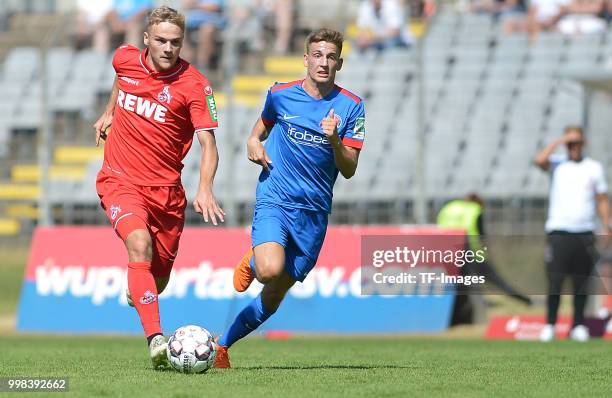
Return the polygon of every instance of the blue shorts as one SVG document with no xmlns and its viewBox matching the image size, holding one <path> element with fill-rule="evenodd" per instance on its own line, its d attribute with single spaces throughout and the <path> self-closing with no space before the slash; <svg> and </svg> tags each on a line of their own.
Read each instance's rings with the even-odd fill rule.
<svg viewBox="0 0 612 398">
<path fill-rule="evenodd" d="M 315 265 L 322 247 L 327 229 L 328 217 L 327 213 L 296 208 L 289 208 L 267 203 L 256 204 L 252 227 L 252 247 L 268 242 L 277 242 L 285 248 L 285 270 L 294 280 L 302 282 Z"/>
</svg>

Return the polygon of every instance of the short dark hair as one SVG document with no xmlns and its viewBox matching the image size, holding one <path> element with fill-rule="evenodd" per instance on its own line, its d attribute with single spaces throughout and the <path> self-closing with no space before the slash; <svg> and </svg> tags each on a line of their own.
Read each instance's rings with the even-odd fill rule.
<svg viewBox="0 0 612 398">
<path fill-rule="evenodd" d="M 484 207 L 484 200 L 480 196 L 479 194 L 475 192 L 472 192 L 467 195 L 466 196 L 465 200 L 479 204 L 482 207 Z"/>
<path fill-rule="evenodd" d="M 309 48 L 309 44 L 324 41 L 329 42 L 335 44 L 338 49 L 338 55 L 341 54 L 344 37 L 342 33 L 331 29 L 323 28 L 314 31 L 310 33 L 307 37 L 305 41 L 305 52 L 308 53 Z"/>
</svg>

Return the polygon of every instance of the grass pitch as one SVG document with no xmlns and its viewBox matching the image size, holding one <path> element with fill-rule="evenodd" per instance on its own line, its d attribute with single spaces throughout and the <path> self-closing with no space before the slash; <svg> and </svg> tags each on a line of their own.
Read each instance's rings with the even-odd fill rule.
<svg viewBox="0 0 612 398">
<path fill-rule="evenodd" d="M 23 246 L 11 247 L 0 244 L 0 317 L 9 316 L 13 316 L 15 312 L 24 275 L 25 265 L 27 260 L 28 248 Z"/>
<path fill-rule="evenodd" d="M 344 338 L 334 337 L 306 338 L 302 337 L 279 341 L 252 338 L 239 343 L 230 351 L 234 368 L 227 370 L 213 370 L 201 375 L 185 375 L 170 371 L 159 372 L 151 369 L 144 340 L 140 338 L 114 337 L 26 336 L 13 335 L 0 338 L 0 376 L 68 376 L 70 391 L 64 396 L 87 397 L 281 397 L 384 397 L 439 396 L 463 397 L 518 396 L 611 396 L 612 348 L 611 342 L 593 341 L 586 344 L 563 341 L 550 344 L 469 340 L 452 340 L 441 338 Z M 63 397 L 65 393 L 51 393 Z"/>
<path fill-rule="evenodd" d="M 227 370 L 212 370 L 202 375 L 183 375 L 172 371 L 158 372 L 151 369 L 144 338 L 107 336 L 54 336 L 20 335 L 0 327 L 0 377 L 69 377 L 69 393 L 21 393 L 14 396 L 93 397 L 212 397 L 216 398 L 239 397 L 484 397 L 564 396 L 612 397 L 612 343 L 595 339 L 585 345 L 565 340 L 546 345 L 533 342 L 493 341 L 450 339 L 451 333 L 441 337 L 309 337 L 277 341 L 253 338 L 237 343 L 230 352 L 234 368 Z M 0 274 L 0 319 L 12 318 L 15 310 L 27 252 L 25 248 L 3 250 Z"/>
</svg>

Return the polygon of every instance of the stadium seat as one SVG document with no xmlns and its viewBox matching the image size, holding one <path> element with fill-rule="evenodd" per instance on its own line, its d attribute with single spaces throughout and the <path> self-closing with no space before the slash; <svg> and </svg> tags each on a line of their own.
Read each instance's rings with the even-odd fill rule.
<svg viewBox="0 0 612 398">
<path fill-rule="evenodd" d="M 5 216 L 10 217 L 16 219 L 23 219 L 38 220 L 40 213 L 37 206 L 34 204 L 13 204 L 11 205 L 7 205 L 4 212 Z"/>
<path fill-rule="evenodd" d="M 73 187 L 75 197 L 80 203 L 91 204 L 95 204 L 99 203 L 99 198 L 96 191 L 96 181 L 97 175 L 102 165 L 102 159 L 94 159 L 87 163 L 85 174 L 82 180 L 76 183 Z M 56 188 L 58 186 L 52 186 L 52 188 Z"/>
<path fill-rule="evenodd" d="M 40 50 L 35 47 L 17 47 L 11 50 L 4 62 L 3 80 L 8 81 L 30 81 L 34 79 L 38 73 L 40 61 Z"/>
<path fill-rule="evenodd" d="M 101 78 L 104 72 L 106 64 L 108 66 L 108 60 L 107 55 L 90 49 L 89 50 L 79 51 L 76 55 L 71 69 L 69 78 L 71 82 L 77 82 L 82 83 L 87 82 L 89 86 L 95 87 L 95 85 Z"/>
<path fill-rule="evenodd" d="M 380 57 L 380 61 L 381 65 L 397 65 L 402 66 L 405 68 L 414 62 L 414 57 L 415 55 L 413 49 L 392 48 L 382 52 Z"/>
<path fill-rule="evenodd" d="M 39 196 L 40 190 L 39 185 L 32 185 L 12 184 L 0 183 L 0 200 L 19 201 L 17 200 L 32 201 L 37 200 Z"/>
<path fill-rule="evenodd" d="M 16 129 L 37 130 L 42 122 L 43 114 L 42 105 L 39 98 L 26 98 L 19 104 L 13 117 L 10 122 L 11 129 Z"/>
<path fill-rule="evenodd" d="M 264 63 L 264 71 L 269 74 L 283 75 L 284 74 L 294 74 L 298 77 L 304 73 L 303 59 L 301 56 L 270 56 L 265 58 Z"/>
<path fill-rule="evenodd" d="M 54 162 L 61 164 L 86 164 L 93 160 L 103 158 L 103 147 L 90 147 L 68 146 L 61 146 L 56 149 L 54 155 Z"/>
<path fill-rule="evenodd" d="M 256 76 L 242 75 L 237 75 L 233 81 L 233 89 L 238 93 L 261 93 L 267 90 L 276 82 L 283 83 L 292 81 L 298 78 L 294 75 L 260 75 Z"/>
<path fill-rule="evenodd" d="M 0 218 L 0 236 L 14 236 L 19 234 L 20 230 L 20 224 L 18 220 L 11 218 Z"/>
<path fill-rule="evenodd" d="M 487 198 L 546 197 L 547 177 L 530 165 L 532 156 L 547 142 L 559 136 L 566 124 L 583 122 L 583 91 L 564 77 L 572 71 L 604 67 L 612 50 L 612 34 L 567 36 L 545 31 L 532 41 L 526 34 L 505 34 L 500 23 L 485 15 L 461 13 L 444 6 L 432 21 L 424 41 L 425 145 L 425 182 L 428 195 L 439 200 L 465 194 L 468 189 L 479 189 Z M 335 193 L 337 199 L 355 202 L 404 200 L 414 194 L 418 90 L 416 78 L 415 48 L 345 53 L 345 66 L 337 75 L 337 83 L 365 99 L 368 133 L 356 176 L 348 182 L 339 176 Z M 263 74 L 237 76 L 232 83 L 234 90 L 231 114 L 228 99 L 221 91 L 216 93 L 222 121 L 217 137 L 221 154 L 215 189 L 220 199 L 229 196 L 241 203 L 252 203 L 260 168 L 245 160 L 245 140 L 261 110 L 267 89 L 276 81 L 285 82 L 304 76 L 300 55 L 284 57 L 272 56 L 265 58 Z M 89 50 L 77 52 L 65 47 L 49 48 L 46 69 L 51 110 L 80 114 L 78 120 L 94 118 L 97 101 L 109 93 L 115 74 L 110 62 L 112 54 L 100 54 Z M 39 48 L 21 47 L 10 51 L 1 68 L 0 84 L 4 89 L 0 101 L 0 156 L 11 156 L 11 140 L 16 130 L 37 131 L 42 120 Z M 53 201 L 71 200 L 96 206 L 99 200 L 95 192 L 95 178 L 100 166 L 102 149 L 90 147 L 58 147 L 54 154 L 54 164 L 50 171 Z M 23 184 L 37 182 L 40 174 L 36 165 L 21 164 L 6 173 L 14 184 L 0 185 L 0 199 L 34 201 L 39 193 L 36 186 Z M 199 144 L 195 141 L 184 162 L 183 180 L 189 199 L 193 199 L 199 180 Z M 355 10 L 359 3 L 337 0 L 299 1 L 300 9 L 308 6 L 307 15 L 329 17 L 331 8 Z M 612 150 L 607 136 L 589 137 L 589 151 L 612 170 Z M 601 132 L 609 122 L 593 119 L 588 122 Z M 34 214 L 36 209 L 27 204 L 20 214 Z M 22 217 L 15 207 L 12 215 Z"/>
<path fill-rule="evenodd" d="M 86 170 L 84 167 L 76 166 L 53 165 L 49 170 L 49 177 L 53 180 L 82 180 L 85 176 Z M 16 183 L 31 182 L 38 182 L 40 179 L 40 169 L 38 165 L 32 165 L 23 164 L 14 166 L 11 171 L 11 180 Z"/>
<path fill-rule="evenodd" d="M 74 51 L 68 47 L 54 47 L 49 49 L 47 57 L 46 68 L 46 75 L 50 82 L 59 82 L 63 83 L 68 76 L 72 64 L 74 59 Z"/>
</svg>

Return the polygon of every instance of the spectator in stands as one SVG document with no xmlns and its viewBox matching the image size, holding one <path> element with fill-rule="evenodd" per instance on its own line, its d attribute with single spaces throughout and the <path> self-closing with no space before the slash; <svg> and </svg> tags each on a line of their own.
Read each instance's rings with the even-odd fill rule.
<svg viewBox="0 0 612 398">
<path fill-rule="evenodd" d="M 606 22 L 609 25 L 611 25 L 612 19 L 612 0 L 605 0 L 605 3 L 603 7 L 602 11 L 600 15 Z"/>
<path fill-rule="evenodd" d="M 526 32 L 533 36 L 541 31 L 554 30 L 555 26 L 561 15 L 561 8 L 569 0 L 530 0 L 526 17 L 511 18 L 507 20 L 504 27 L 507 32 Z"/>
<path fill-rule="evenodd" d="M 540 340 L 546 342 L 553 340 L 555 335 L 555 327 L 560 300 L 561 287 L 566 276 L 570 276 L 572 280 L 574 299 L 574 318 L 570 338 L 579 341 L 588 341 L 590 332 L 584 325 L 584 311 L 587 297 L 588 281 L 594 266 L 596 253 L 594 232 L 596 210 L 602 223 L 601 235 L 607 238 L 609 234 L 610 211 L 608 202 L 607 185 L 602 165 L 598 162 L 583 155 L 584 134 L 580 126 L 568 126 L 561 137 L 548 145 L 537 155 L 534 161 L 538 167 L 551 173 L 551 183 L 548 216 L 546 223 L 547 240 L 546 263 L 549 285 L 547 304 L 547 323 L 540 335 Z M 554 156 L 553 153 L 561 144 L 567 147 L 567 156 Z"/>
<path fill-rule="evenodd" d="M 427 19 L 435 15 L 437 5 L 435 0 L 408 0 L 406 3 L 408 15 L 413 19 L 420 19 L 422 20 Z"/>
<path fill-rule="evenodd" d="M 184 42 L 183 54 L 185 58 L 193 63 L 197 67 L 206 69 L 210 68 L 211 60 L 215 54 L 215 44 L 218 33 L 225 28 L 227 22 L 224 13 L 224 0 L 183 0 L 183 6 L 186 16 L 186 40 Z M 195 44 L 197 48 L 194 53 L 193 45 Z"/>
<path fill-rule="evenodd" d="M 405 47 L 411 45 L 413 40 L 408 28 L 404 9 L 398 0 L 363 0 L 358 11 L 357 21 L 358 35 L 356 41 L 357 47 L 362 50 L 373 48 L 378 49 L 383 49 L 393 47 Z"/>
<path fill-rule="evenodd" d="M 557 23 L 557 27 L 559 31 L 565 34 L 592 34 L 604 32 L 606 29 L 606 21 L 601 17 L 606 7 L 606 0 L 573 0 L 568 5 L 561 7 L 561 15 L 560 19 Z"/>
<path fill-rule="evenodd" d="M 586 33 L 585 34 L 601 32 L 605 30 L 605 21 L 598 16 L 604 11 L 604 0 L 531 0 L 526 18 L 509 20 L 505 27 L 508 32 L 528 32 L 532 37 L 541 31 L 559 31 L 566 34 Z"/>
<path fill-rule="evenodd" d="M 465 247 L 475 253 L 484 247 L 485 232 L 483 219 L 484 201 L 477 193 L 471 193 L 464 198 L 453 200 L 444 205 L 438 214 L 437 223 L 438 227 L 463 229 L 467 233 Z M 500 276 L 488 258 L 481 262 L 473 262 L 461 268 L 461 275 L 484 276 L 487 283 L 495 285 L 505 294 L 527 305 L 531 305 L 531 299 L 517 291 Z M 468 287 L 458 287 L 458 293 L 454 306 L 452 324 L 469 323 L 472 319 L 472 304 L 467 294 L 477 292 L 479 288 L 473 285 Z"/>
<path fill-rule="evenodd" d="M 243 0 L 243 4 L 239 6 L 235 7 L 235 11 L 232 16 L 241 27 L 239 33 L 239 39 L 247 43 L 250 50 L 257 51 L 263 50 L 265 45 L 265 31 L 271 28 L 274 32 L 274 53 L 281 55 L 288 53 L 291 49 L 291 41 L 294 32 L 295 4 L 295 0 Z"/>
<path fill-rule="evenodd" d="M 143 44 L 142 32 L 144 28 L 146 17 L 154 6 L 154 0 L 113 0 L 113 9 L 108 15 L 108 21 L 110 25 L 111 31 L 114 36 L 121 36 L 120 41 L 124 43 L 130 44 L 141 48 Z"/>
<path fill-rule="evenodd" d="M 518 14 L 523 14 L 527 11 L 526 0 L 480 0 L 482 1 L 477 1 L 471 4 L 470 8 L 472 12 L 491 14 L 495 19 L 503 19 L 508 16 L 514 16 Z"/>
<path fill-rule="evenodd" d="M 110 49 L 110 32 L 107 23 L 107 16 L 113 7 L 113 0 L 100 0 L 96 1 L 86 0 L 77 0 L 77 13 L 76 30 L 74 36 L 74 46 L 78 49 L 86 48 L 91 46 L 95 50 L 100 52 L 107 53 Z"/>
</svg>

